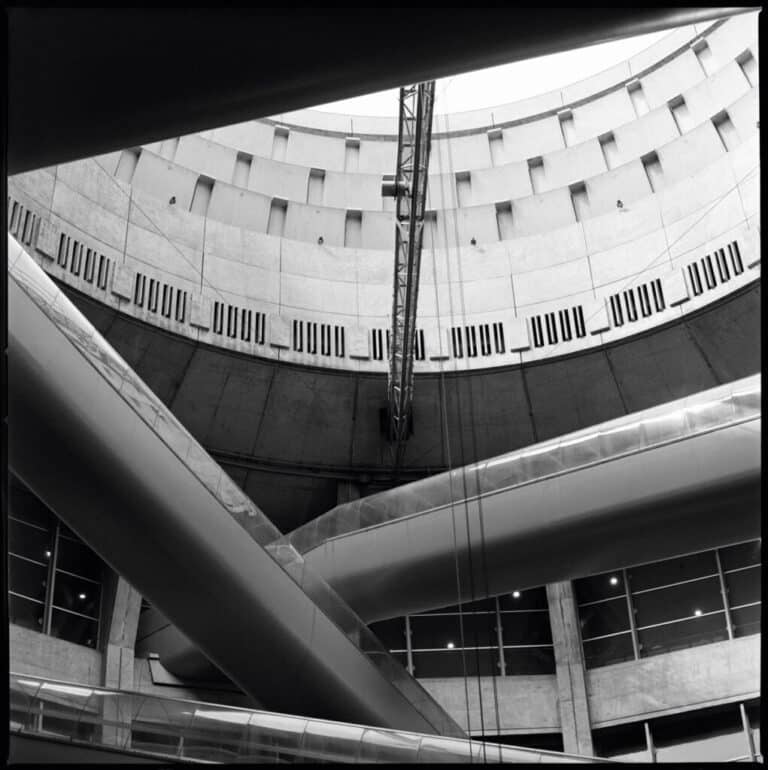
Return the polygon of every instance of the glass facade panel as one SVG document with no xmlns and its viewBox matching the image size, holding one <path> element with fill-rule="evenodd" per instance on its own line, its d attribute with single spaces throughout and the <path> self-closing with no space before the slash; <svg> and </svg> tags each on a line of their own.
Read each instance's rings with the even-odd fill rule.
<svg viewBox="0 0 768 770">
<path fill-rule="evenodd" d="M 413 654 L 414 668 L 414 675 L 418 678 L 433 678 L 473 676 L 493 676 L 499 674 L 499 656 L 497 650 L 457 649 L 446 649 L 435 651 L 422 651 L 414 650 Z"/>
<path fill-rule="evenodd" d="M 496 618 L 495 613 L 475 613 L 459 615 L 433 615 L 411 616 L 411 644 L 414 649 L 448 649 L 451 644 L 456 648 L 464 646 L 497 646 Z"/>
<path fill-rule="evenodd" d="M 71 642 L 93 648 L 97 647 L 99 621 L 61 610 L 53 609 L 51 619 L 51 635 Z"/>
<path fill-rule="evenodd" d="M 396 619 L 382 621 L 371 624 L 369 628 L 385 647 L 391 650 L 407 649 L 406 630 L 404 618 L 394 618 Z"/>
<path fill-rule="evenodd" d="M 34 563 L 10 554 L 9 559 L 9 585 L 10 591 L 21 596 L 44 603 L 47 589 L 48 567 Z"/>
<path fill-rule="evenodd" d="M 738 706 L 733 704 L 728 706 L 702 710 L 661 718 L 650 723 L 658 762 L 706 762 L 725 761 L 745 756 L 749 753 L 747 739 L 742 726 Z"/>
<path fill-rule="evenodd" d="M 579 611 L 582 639 L 589 639 L 628 630 L 630 626 L 626 597 L 623 596 L 619 598 L 579 607 Z"/>
<path fill-rule="evenodd" d="M 724 612 L 712 614 L 644 629 L 638 629 L 641 656 L 648 656 L 699 645 L 722 641 L 728 638 Z"/>
<path fill-rule="evenodd" d="M 42 603 L 22 598 L 14 595 L 9 595 L 9 622 L 13 624 L 17 625 L 37 631 L 41 631 L 43 627 L 44 613 L 44 604 Z"/>
<path fill-rule="evenodd" d="M 761 632 L 761 605 L 753 605 L 753 606 L 734 609 L 730 612 L 734 630 L 734 636 L 739 637 L 745 636 Z"/>
<path fill-rule="evenodd" d="M 586 603 L 625 595 L 625 588 L 621 569 L 585 578 L 574 581 L 574 589 L 577 601 L 580 605 Z"/>
<path fill-rule="evenodd" d="M 755 566 L 738 570 L 738 571 L 725 573 L 725 581 L 728 594 L 728 602 L 731 607 L 736 607 L 761 601 L 761 578 L 759 566 Z"/>
<path fill-rule="evenodd" d="M 106 567 L 103 562 L 62 523 L 15 477 L 10 478 L 9 552 L 9 619 L 11 623 L 92 647 L 97 647 L 103 582 Z"/>
<path fill-rule="evenodd" d="M 547 611 L 548 605 L 545 587 L 539 587 L 537 588 L 520 590 L 507 594 L 502 595 L 498 597 L 499 606 L 502 611 L 507 610 L 542 609 Z"/>
<path fill-rule="evenodd" d="M 716 576 L 640 594 L 633 593 L 632 597 L 636 613 L 636 619 L 638 628 L 655 624 L 722 610 L 723 604 L 719 578 Z"/>
<path fill-rule="evenodd" d="M 627 632 L 619 635 L 584 642 L 583 646 L 586 668 L 592 668 L 635 659 L 631 634 Z"/>
<path fill-rule="evenodd" d="M 461 611 L 462 613 L 477 612 L 495 612 L 495 598 L 487 599 L 470 602 L 466 602 L 461 605 L 461 608 L 457 605 L 440 608 L 418 614 L 457 614 Z"/>
<path fill-rule="evenodd" d="M 531 611 L 529 612 L 501 612 L 501 623 L 504 645 L 552 644 L 552 635 L 548 611 Z"/>
<path fill-rule="evenodd" d="M 542 675 L 555 673 L 554 650 L 552 646 L 543 647 L 520 647 L 504 648 L 505 671 L 507 676 L 524 675 Z"/>
<path fill-rule="evenodd" d="M 636 592 L 649 588 L 659 587 L 708 575 L 717 575 L 717 566 L 714 551 L 708 551 L 675 559 L 656 562 L 631 568 L 627 570 L 632 592 Z"/>
<path fill-rule="evenodd" d="M 650 755 L 648 751 L 644 726 L 642 723 L 633 723 L 592 730 L 594 752 L 596 756 L 626 761 L 650 761 Z"/>
<path fill-rule="evenodd" d="M 733 546 L 718 549 L 723 570 L 726 571 L 740 567 L 751 565 L 759 565 L 761 562 L 761 541 L 758 540 Z"/>
</svg>

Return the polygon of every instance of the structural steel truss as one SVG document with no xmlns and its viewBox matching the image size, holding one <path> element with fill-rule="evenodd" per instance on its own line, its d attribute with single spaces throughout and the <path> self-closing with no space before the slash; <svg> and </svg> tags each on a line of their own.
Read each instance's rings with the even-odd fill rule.
<svg viewBox="0 0 768 770">
<path fill-rule="evenodd" d="M 388 387 L 388 430 L 393 450 L 395 472 L 399 470 L 410 429 L 413 392 L 413 364 L 415 352 L 415 333 L 420 267 L 435 86 L 434 80 L 400 89 L 399 126 L 397 170 L 394 184 L 388 188 L 396 198 L 396 238 L 394 280 Z"/>
</svg>

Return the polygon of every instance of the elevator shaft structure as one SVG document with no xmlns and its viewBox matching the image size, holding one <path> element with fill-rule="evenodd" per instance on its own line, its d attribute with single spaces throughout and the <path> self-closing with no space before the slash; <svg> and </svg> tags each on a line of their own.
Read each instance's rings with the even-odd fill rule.
<svg viewBox="0 0 768 770">
<path fill-rule="evenodd" d="M 383 187 L 383 193 L 396 197 L 396 234 L 392 321 L 390 341 L 387 417 L 388 421 L 388 436 L 391 441 L 395 474 L 399 470 L 412 423 L 413 365 L 415 350 L 415 326 L 417 309 L 420 267 L 435 86 L 434 80 L 400 88 L 399 126 L 397 168 L 394 183 Z"/>
</svg>

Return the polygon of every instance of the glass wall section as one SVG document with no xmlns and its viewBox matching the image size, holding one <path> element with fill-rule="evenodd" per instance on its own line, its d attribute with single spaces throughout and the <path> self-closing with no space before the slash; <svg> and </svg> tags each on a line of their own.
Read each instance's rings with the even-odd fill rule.
<svg viewBox="0 0 768 770">
<path fill-rule="evenodd" d="M 98 646 L 100 617 L 105 569 L 104 563 L 32 493 L 16 477 L 11 476 L 9 492 L 8 548 L 9 554 L 9 619 L 11 623 L 94 648 Z"/>
<path fill-rule="evenodd" d="M 413 675 L 420 678 L 430 678 L 532 674 L 552 674 L 555 670 L 552 639 L 545 588 L 522 590 L 500 597 L 448 607 L 372 624 L 371 629 L 387 648 L 405 664 Z"/>
<path fill-rule="evenodd" d="M 573 581 L 578 604 L 585 661 L 588 668 L 601 666 L 760 632 L 760 540 L 614 571 Z"/>
<path fill-rule="evenodd" d="M 742 711 L 746 708 L 744 716 L 758 709 L 757 701 L 746 705 L 737 703 L 690 711 L 662 717 L 645 722 L 637 722 L 592 730 L 595 756 L 623 761 L 650 762 L 688 762 L 751 761 L 763 759 L 759 753 L 759 728 L 750 727 L 750 721 L 742 717 Z"/>
</svg>

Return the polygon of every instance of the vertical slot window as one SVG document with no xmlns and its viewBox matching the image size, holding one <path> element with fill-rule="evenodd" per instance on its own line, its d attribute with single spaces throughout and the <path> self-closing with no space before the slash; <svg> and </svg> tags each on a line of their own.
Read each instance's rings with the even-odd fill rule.
<svg viewBox="0 0 768 770">
<path fill-rule="evenodd" d="M 141 149 L 130 149 L 123 150 L 119 159 L 115 175 L 117 179 L 127 184 L 131 183 L 139 160 Z"/>
<path fill-rule="evenodd" d="M 634 79 L 627 84 L 627 90 L 634 110 L 637 117 L 641 117 L 649 112 L 649 107 L 640 80 Z"/>
<path fill-rule="evenodd" d="M 633 290 L 632 289 L 623 292 L 625 306 L 628 321 L 633 322 L 637 320 L 637 310 L 635 298 Z"/>
<path fill-rule="evenodd" d="M 606 166 L 609 171 L 617 167 L 619 163 L 618 149 L 613 132 L 608 132 L 598 137 L 599 142 Z"/>
<path fill-rule="evenodd" d="M 185 321 L 186 314 L 187 292 L 177 289 L 176 292 L 175 320 L 182 323 Z"/>
<path fill-rule="evenodd" d="M 589 203 L 585 182 L 580 182 L 569 186 L 570 194 L 576 221 L 583 221 L 589 217 Z"/>
<path fill-rule="evenodd" d="M 437 240 L 436 236 L 437 232 L 437 214 L 435 210 L 426 210 L 424 217 L 423 242 L 423 248 L 434 248 L 436 244 Z"/>
<path fill-rule="evenodd" d="M 650 295 L 648 289 L 648 284 L 643 284 L 638 287 L 638 296 L 641 315 L 644 317 L 648 317 L 652 311 L 650 299 Z"/>
<path fill-rule="evenodd" d="M 415 340 L 415 359 L 421 361 L 425 360 L 425 353 L 424 334 L 423 330 L 420 329 L 416 331 Z"/>
<path fill-rule="evenodd" d="M 139 307 L 143 307 L 144 302 L 146 278 L 143 274 L 137 273 L 136 278 L 134 294 L 134 303 Z"/>
<path fill-rule="evenodd" d="M 586 336 L 585 322 L 584 320 L 583 307 L 580 305 L 573 308 L 574 325 L 577 337 L 582 338 Z"/>
<path fill-rule="evenodd" d="M 232 185 L 242 188 L 247 188 L 251 170 L 252 162 L 252 156 L 246 153 L 238 152 L 236 156 L 232 180 Z"/>
<path fill-rule="evenodd" d="M 642 156 L 641 160 L 651 191 L 655 193 L 664 187 L 664 178 L 662 168 L 657 153 L 654 151 Z"/>
<path fill-rule="evenodd" d="M 454 358 L 463 358 L 463 349 L 461 333 L 461 327 L 451 327 L 451 335 L 453 355 Z"/>
<path fill-rule="evenodd" d="M 490 327 L 488 324 L 482 324 L 478 326 L 479 331 L 481 355 L 486 356 L 491 355 L 492 349 L 491 350 Z"/>
<path fill-rule="evenodd" d="M 738 144 L 738 136 L 734 126 L 727 112 L 724 110 L 712 117 L 712 122 L 726 151 L 732 151 Z"/>
<path fill-rule="evenodd" d="M 547 333 L 547 337 L 549 344 L 556 344 L 558 340 L 555 315 L 553 311 L 545 315 L 545 321 Z"/>
<path fill-rule="evenodd" d="M 345 150 L 344 173 L 356 173 L 359 169 L 360 143 L 360 139 L 356 137 L 347 137 L 345 141 Z"/>
<path fill-rule="evenodd" d="M 97 278 L 97 285 L 99 289 L 107 289 L 107 284 L 109 272 L 109 260 L 104 255 L 100 255 L 99 260 L 99 264 Z"/>
<path fill-rule="evenodd" d="M 241 341 L 250 342 L 252 330 L 252 310 L 241 309 L 240 337 Z"/>
<path fill-rule="evenodd" d="M 471 199 L 471 175 L 469 171 L 462 171 L 456 173 L 455 177 L 457 200 L 458 207 L 465 207 L 470 205 Z"/>
<path fill-rule="evenodd" d="M 739 250 L 738 243 L 735 241 L 728 245 L 728 248 L 731 259 L 731 263 L 734 275 L 738 275 L 742 273 L 744 269 Z"/>
<path fill-rule="evenodd" d="M 372 337 L 372 350 L 373 360 L 383 360 L 383 350 L 382 329 L 373 329 L 371 333 Z"/>
<path fill-rule="evenodd" d="M 701 67 L 704 74 L 708 77 L 713 75 L 717 68 L 717 62 L 706 40 L 700 39 L 692 43 L 692 48 Z"/>
<path fill-rule="evenodd" d="M 565 147 L 569 147 L 577 143 L 574 120 L 572 111 L 569 109 L 559 111 L 557 115 Z"/>
<path fill-rule="evenodd" d="M 317 322 L 307 322 L 307 330 L 306 334 L 307 348 L 307 352 L 311 354 L 317 354 Z"/>
<path fill-rule="evenodd" d="M 282 126 L 275 126 L 273 138 L 272 153 L 272 159 L 278 161 L 284 161 L 286 156 L 289 134 L 289 128 Z"/>
<path fill-rule="evenodd" d="M 496 213 L 497 228 L 498 236 L 500 241 L 509 240 L 513 238 L 513 229 L 512 208 L 510 200 L 503 202 L 499 202 L 495 203 Z"/>
<path fill-rule="evenodd" d="M 202 216 L 207 216 L 209 206 L 213 188 L 214 180 L 208 177 L 200 176 L 197 181 L 190 206 L 190 211 L 195 214 Z"/>
<path fill-rule="evenodd" d="M 560 324 L 561 336 L 563 341 L 570 341 L 572 338 L 572 333 L 569 315 L 567 310 L 560 310 L 558 313 Z"/>
<path fill-rule="evenodd" d="M 651 284 L 651 288 L 656 311 L 660 312 L 665 309 L 665 301 L 661 281 L 660 279 L 655 279 Z"/>
<path fill-rule="evenodd" d="M 67 255 L 69 248 L 69 238 L 62 233 L 60 237 L 58 253 L 57 258 L 57 264 L 61 266 L 66 267 L 67 261 Z"/>
<path fill-rule="evenodd" d="M 701 261 L 705 282 L 708 289 L 714 289 L 716 286 L 716 280 L 714 270 L 712 263 L 711 256 L 707 254 Z"/>
<path fill-rule="evenodd" d="M 167 160 L 172 161 L 174 160 L 177 150 L 179 142 L 179 137 L 174 137 L 162 141 L 159 150 L 160 155 Z"/>
<path fill-rule="evenodd" d="M 345 339 L 344 328 L 339 326 L 334 326 L 334 335 L 335 353 L 336 357 L 344 357 L 345 353 Z"/>
<path fill-rule="evenodd" d="M 153 312 L 157 312 L 159 282 L 154 279 L 149 279 L 148 302 L 147 306 L 149 311 Z"/>
<path fill-rule="evenodd" d="M 476 331 L 474 326 L 467 326 L 465 330 L 466 348 L 467 356 L 471 358 L 477 357 L 477 352 Z"/>
<path fill-rule="evenodd" d="M 720 248 L 715 251 L 715 259 L 718 269 L 718 273 L 720 278 L 720 282 L 723 283 L 730 280 L 730 275 L 724 249 Z"/>
<path fill-rule="evenodd" d="M 350 248 L 360 248 L 362 239 L 362 211 L 347 211 L 345 221 L 344 242 L 344 246 Z"/>
<path fill-rule="evenodd" d="M 266 314 L 257 311 L 255 318 L 255 342 L 258 344 L 263 345 L 265 340 Z"/>
<path fill-rule="evenodd" d="M 87 282 L 92 283 L 94 278 L 95 254 L 89 247 L 86 252 L 84 274 L 84 278 Z"/>
<path fill-rule="evenodd" d="M 214 302 L 213 325 L 213 332 L 217 334 L 222 334 L 223 330 L 223 304 L 217 301 Z"/>
<path fill-rule="evenodd" d="M 501 354 L 505 352 L 504 328 L 502 322 L 497 322 L 493 324 L 495 352 Z"/>
<path fill-rule="evenodd" d="M 611 295 L 610 300 L 610 304 L 614 327 L 621 327 L 624 323 L 623 313 L 621 307 L 619 295 Z"/>
<path fill-rule="evenodd" d="M 390 357 L 391 339 L 391 334 L 389 329 L 386 329 L 385 335 L 386 349 L 386 357 L 388 361 Z"/>
<path fill-rule="evenodd" d="M 297 352 L 303 352 L 303 321 L 293 320 L 293 350 Z"/>
<path fill-rule="evenodd" d="M 237 307 L 228 304 L 227 309 L 227 336 L 233 339 L 237 337 L 238 316 Z"/>
<path fill-rule="evenodd" d="M 321 324 L 321 354 L 325 356 L 331 356 L 331 326 L 327 324 Z"/>
<path fill-rule="evenodd" d="M 271 203 L 267 229 L 268 234 L 279 237 L 282 237 L 284 233 L 287 209 L 287 201 L 282 199 L 274 198 Z"/>
<path fill-rule="evenodd" d="M 173 289 L 167 284 L 163 284 L 162 290 L 161 311 L 161 315 L 166 318 L 170 318 L 172 311 L 172 305 Z"/>
<path fill-rule="evenodd" d="M 540 193 L 544 187 L 544 164 L 542 156 L 538 156 L 527 160 L 528 169 L 532 192 L 536 194 Z"/>
<path fill-rule="evenodd" d="M 312 168 L 309 173 L 307 191 L 307 203 L 313 205 L 322 205 L 324 194 L 325 171 L 320 169 Z"/>
<path fill-rule="evenodd" d="M 703 291 L 699 269 L 697 264 L 693 263 L 693 264 L 688 265 L 688 272 L 691 285 L 694 295 L 699 296 Z"/>
<path fill-rule="evenodd" d="M 757 62 L 752 53 L 749 49 L 747 49 L 739 55 L 736 60 L 739 65 L 741 70 L 749 85 L 754 88 L 758 82 L 758 69 Z"/>
<path fill-rule="evenodd" d="M 488 131 L 488 137 L 491 162 L 492 166 L 498 166 L 504 163 L 503 133 L 501 129 L 493 129 Z"/>
<path fill-rule="evenodd" d="M 682 95 L 679 95 L 668 101 L 668 107 L 677 128 L 679 134 L 681 135 L 688 131 L 692 128 L 692 118 L 688 107 Z"/>
<path fill-rule="evenodd" d="M 535 316 L 531 318 L 531 322 L 534 344 L 535 347 L 542 347 L 544 344 L 543 330 L 540 316 Z"/>
</svg>

